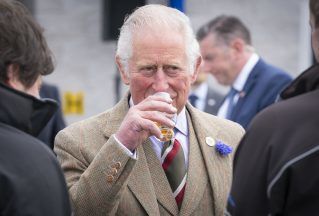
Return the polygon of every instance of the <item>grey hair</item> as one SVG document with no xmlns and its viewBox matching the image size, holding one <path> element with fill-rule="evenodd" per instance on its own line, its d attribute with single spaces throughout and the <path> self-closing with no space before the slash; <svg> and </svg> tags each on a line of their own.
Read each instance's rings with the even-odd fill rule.
<svg viewBox="0 0 319 216">
<path fill-rule="evenodd" d="M 221 15 L 205 24 L 199 29 L 197 33 L 197 37 L 198 41 L 202 41 L 206 36 L 213 33 L 216 39 L 219 44 L 228 45 L 236 38 L 241 38 L 246 44 L 246 50 L 250 52 L 253 52 L 252 42 L 250 32 L 249 30 L 240 19 L 234 16 L 225 15 Z"/>
<path fill-rule="evenodd" d="M 190 73 L 194 73 L 196 60 L 200 55 L 199 46 L 191 26 L 189 18 L 183 13 L 175 9 L 166 6 L 153 4 L 149 4 L 144 6 L 137 9 L 129 16 L 125 20 L 123 25 L 120 30 L 120 34 L 118 39 L 116 55 L 119 57 L 121 62 L 124 67 L 125 73 L 129 75 L 128 70 L 128 64 L 129 60 L 132 56 L 132 35 L 142 29 L 156 29 L 164 27 L 171 29 L 175 31 L 179 32 L 184 35 L 185 40 L 186 54 L 188 59 L 189 69 Z"/>
</svg>

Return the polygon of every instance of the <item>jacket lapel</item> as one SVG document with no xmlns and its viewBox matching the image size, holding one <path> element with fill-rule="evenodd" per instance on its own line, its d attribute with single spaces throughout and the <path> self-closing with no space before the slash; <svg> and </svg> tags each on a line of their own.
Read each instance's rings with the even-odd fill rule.
<svg viewBox="0 0 319 216">
<path fill-rule="evenodd" d="M 148 167 L 150 171 L 153 184 L 155 191 L 155 193 L 159 203 L 168 211 L 173 215 L 178 215 L 178 207 L 176 202 L 173 196 L 173 194 L 166 176 L 159 159 L 157 157 L 152 147 L 152 144 L 148 139 L 143 145 L 148 165 Z"/>
<path fill-rule="evenodd" d="M 251 72 L 246 82 L 242 91 L 240 93 L 239 91 L 239 96 L 238 101 L 232 113 L 231 112 L 231 117 L 230 119 L 235 121 L 239 119 L 238 112 L 239 114 L 242 107 L 247 96 L 253 88 L 255 85 L 259 75 L 260 69 L 263 63 L 262 60 L 259 60 Z"/>
<path fill-rule="evenodd" d="M 148 215 L 160 215 L 159 211 L 156 196 L 152 182 L 152 177 L 151 177 L 149 168 L 147 164 L 147 160 L 142 146 L 140 146 L 137 150 L 138 159 L 130 177 L 128 184 L 128 186 L 132 192 L 139 201 L 146 211 Z"/>
<path fill-rule="evenodd" d="M 202 155 L 201 154 L 198 142 L 192 125 L 191 119 L 187 113 L 188 124 L 189 134 L 189 158 L 188 175 L 186 185 L 185 193 L 181 209 L 180 215 L 191 215 L 198 205 L 202 197 L 207 184 L 207 181 L 205 168 Z"/>
<path fill-rule="evenodd" d="M 230 155 L 223 157 L 216 152 L 214 147 L 208 146 L 206 143 L 206 137 L 210 137 L 217 141 L 220 140 L 226 143 L 230 142 L 231 138 L 227 132 L 220 131 L 220 127 L 217 123 L 213 128 L 209 128 L 202 122 L 205 122 L 205 119 L 198 115 L 196 113 L 190 106 L 186 106 L 189 112 L 190 118 L 193 124 L 195 134 L 198 138 L 198 142 L 203 156 L 206 167 L 206 169 L 213 193 L 214 205 L 216 215 L 223 215 L 224 209 L 224 203 L 226 203 L 225 196 L 228 192 L 231 176 L 231 159 Z"/>
</svg>

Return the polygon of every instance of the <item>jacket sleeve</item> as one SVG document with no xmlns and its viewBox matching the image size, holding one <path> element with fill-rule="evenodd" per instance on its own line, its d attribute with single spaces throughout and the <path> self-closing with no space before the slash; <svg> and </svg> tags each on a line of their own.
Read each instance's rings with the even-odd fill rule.
<svg viewBox="0 0 319 216">
<path fill-rule="evenodd" d="M 123 190 L 127 185 L 128 178 L 135 164 L 136 160 L 128 156 L 118 144 L 112 135 L 100 149 L 93 153 L 88 145 L 83 136 L 83 128 L 79 127 L 71 128 L 61 131 L 57 136 L 55 142 L 55 151 L 64 172 L 75 215 L 113 215 L 117 210 Z M 83 155 L 84 151 L 89 155 Z M 92 159 L 88 159 L 91 155 Z"/>
</svg>

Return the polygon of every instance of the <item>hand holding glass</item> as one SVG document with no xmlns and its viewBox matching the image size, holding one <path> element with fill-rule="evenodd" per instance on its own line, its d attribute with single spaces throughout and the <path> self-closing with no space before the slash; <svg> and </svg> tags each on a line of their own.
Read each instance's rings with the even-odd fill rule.
<svg viewBox="0 0 319 216">
<path fill-rule="evenodd" d="M 168 127 L 169 126 L 161 125 L 160 123 L 156 122 L 155 123 L 159 128 L 161 132 L 162 136 L 159 140 L 163 142 L 166 142 L 172 139 L 173 139 L 174 135 L 174 131 L 173 129 Z M 170 95 L 166 92 L 158 92 L 153 95 L 160 96 L 166 98 L 170 98 Z M 177 115 L 176 113 L 172 119 L 176 125 Z"/>
</svg>

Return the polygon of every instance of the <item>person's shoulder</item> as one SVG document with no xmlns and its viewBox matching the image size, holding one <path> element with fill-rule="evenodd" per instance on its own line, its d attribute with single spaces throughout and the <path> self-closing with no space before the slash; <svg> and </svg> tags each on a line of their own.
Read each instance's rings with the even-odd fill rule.
<svg viewBox="0 0 319 216">
<path fill-rule="evenodd" d="M 210 124 L 211 123 L 221 125 L 225 125 L 227 128 L 228 126 L 238 128 L 236 127 L 241 127 L 240 125 L 232 121 L 222 118 L 219 117 L 215 115 L 210 114 L 206 112 L 196 109 L 194 109 L 194 108 L 190 111 L 194 113 L 196 118 L 206 124 Z"/>
<path fill-rule="evenodd" d="M 268 132 L 276 131 L 283 127 L 288 128 L 293 128 L 299 122 L 304 122 L 299 116 L 312 115 L 314 110 L 319 103 L 314 98 L 319 95 L 319 91 L 313 92 L 294 97 L 289 99 L 277 102 L 267 107 L 257 114 L 253 119 L 251 123 L 251 127 L 249 128 L 254 128 L 254 130 L 258 130 L 263 129 Z M 289 121 L 293 123 L 289 126 Z"/>
<path fill-rule="evenodd" d="M 95 135 L 99 136 L 100 134 L 111 135 L 110 133 L 115 131 L 122 121 L 129 108 L 128 105 L 128 98 L 126 95 L 121 101 L 111 108 L 101 113 L 83 120 L 73 123 L 59 132 L 57 136 L 60 136 L 60 134 L 69 134 L 74 136 L 85 135 L 92 137 Z"/>
<path fill-rule="evenodd" d="M 111 116 L 111 114 L 110 110 L 108 110 L 106 111 L 101 113 L 90 117 L 76 122 L 72 123 L 61 131 L 65 132 L 69 132 L 73 133 L 74 132 L 78 132 L 79 130 L 83 131 L 83 129 L 88 131 L 91 130 L 96 130 L 102 125 L 108 123 L 106 122 L 109 116 Z"/>
<path fill-rule="evenodd" d="M 317 151 L 319 138 L 316 127 L 319 123 L 319 115 L 317 115 L 319 103 L 317 99 L 319 96 L 319 90 L 317 90 L 278 102 L 270 106 L 258 113 L 252 121 L 247 130 L 247 134 L 250 138 L 250 141 L 245 143 L 248 146 L 255 146 L 254 140 L 259 139 L 260 144 L 264 146 L 268 145 L 268 148 L 271 152 L 272 161 L 277 163 L 276 167 L 283 167 L 287 162 L 292 160 L 298 156 L 310 151 Z"/>
<path fill-rule="evenodd" d="M 87 134 L 92 137 L 92 134 L 105 134 L 106 131 L 114 131 L 119 125 L 123 119 L 127 111 L 128 105 L 127 106 L 123 105 L 123 102 L 120 102 L 120 103 L 109 109 L 103 112 L 85 119 L 72 123 L 68 126 L 59 132 L 58 135 L 61 133 L 71 134 L 77 135 L 81 134 L 83 135 Z"/>
<path fill-rule="evenodd" d="M 33 155 L 42 155 L 46 157 L 44 158 L 48 158 L 55 159 L 55 156 L 52 151 L 48 146 L 38 139 L 18 129 L 11 126 L 5 125 L 7 124 L 0 123 L 0 132 L 1 145 L 0 145 L 2 150 L 6 149 L 18 154 L 23 152 L 24 157 L 29 157 Z"/>
<path fill-rule="evenodd" d="M 307 110 L 311 113 L 312 110 L 316 110 L 318 105 L 319 105 L 319 101 L 317 99 L 319 95 L 319 90 L 317 90 L 306 93 L 287 99 L 278 102 L 273 104 L 262 111 L 260 114 L 263 118 L 268 118 L 269 116 L 273 116 L 278 115 L 279 117 L 277 118 L 285 118 L 288 114 L 291 118 L 293 114 L 294 113 L 298 113 L 299 111 L 299 115 L 305 114 Z"/>
<path fill-rule="evenodd" d="M 196 109 L 193 109 L 189 111 L 192 113 L 194 121 L 196 125 L 196 127 L 200 127 L 207 131 L 219 131 L 219 135 L 225 134 L 225 136 L 231 136 L 238 140 L 242 137 L 245 132 L 245 131 L 242 126 L 235 122 L 222 118 L 216 116 Z"/>
<path fill-rule="evenodd" d="M 262 59 L 259 60 L 261 65 L 265 65 L 263 67 L 265 72 L 261 73 L 261 75 L 265 78 L 274 79 L 272 78 L 286 79 L 291 81 L 292 79 L 291 75 L 286 71 L 284 69 L 280 68 L 279 67 L 272 64 L 266 62 Z"/>
</svg>

